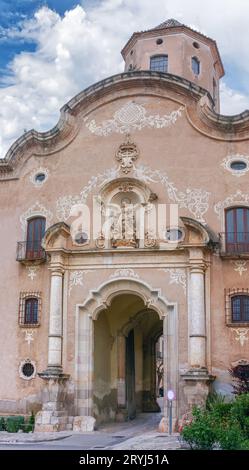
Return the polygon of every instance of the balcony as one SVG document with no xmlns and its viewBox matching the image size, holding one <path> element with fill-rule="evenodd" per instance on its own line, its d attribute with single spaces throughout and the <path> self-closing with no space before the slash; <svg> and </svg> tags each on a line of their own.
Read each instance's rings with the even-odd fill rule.
<svg viewBox="0 0 249 470">
<path fill-rule="evenodd" d="M 219 234 L 220 240 L 221 251 L 221 255 L 226 256 L 237 257 L 241 257 L 245 255 L 249 257 L 249 232 L 225 232 Z"/>
<path fill-rule="evenodd" d="M 41 241 L 23 241 L 17 243 L 17 251 L 16 260 L 25 264 L 32 264 L 34 263 L 39 264 L 45 261 L 46 259 L 46 255 L 45 251 L 42 247 L 41 245 Z"/>
</svg>

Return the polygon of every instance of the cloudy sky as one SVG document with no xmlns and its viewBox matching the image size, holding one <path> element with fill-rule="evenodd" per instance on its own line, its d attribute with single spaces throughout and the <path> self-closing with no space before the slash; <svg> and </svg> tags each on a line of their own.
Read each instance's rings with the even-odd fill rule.
<svg viewBox="0 0 249 470">
<path fill-rule="evenodd" d="M 120 52 L 122 47 L 133 32 L 151 28 L 172 17 L 201 31 L 205 34 L 217 40 L 227 74 L 221 84 L 222 114 L 236 114 L 249 108 L 249 27 L 249 0 L 209 0 L 205 2 L 198 0 L 78 0 L 0 0 L 0 156 L 4 156 L 10 146 L 25 130 L 34 129 L 42 131 L 47 130 L 54 126 L 58 120 L 60 107 L 77 93 L 89 85 L 105 77 L 123 71 L 123 64 Z"/>
</svg>

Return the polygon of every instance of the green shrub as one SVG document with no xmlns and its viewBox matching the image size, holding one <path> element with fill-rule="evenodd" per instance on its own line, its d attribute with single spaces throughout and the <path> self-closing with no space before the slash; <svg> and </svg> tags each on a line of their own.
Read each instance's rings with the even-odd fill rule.
<svg viewBox="0 0 249 470">
<path fill-rule="evenodd" d="M 215 434 L 212 420 L 212 416 L 205 410 L 194 408 L 193 411 L 193 420 L 191 424 L 184 427 L 181 434 L 184 440 L 189 444 L 192 449 L 203 449 L 208 450 L 212 449 L 215 443 L 216 439 L 216 434 Z"/>
<path fill-rule="evenodd" d="M 249 394 L 237 395 L 235 400 L 229 403 L 225 403 L 225 399 L 219 395 L 210 396 L 207 402 L 205 409 L 194 408 L 193 413 L 193 418 L 192 422 L 184 427 L 181 433 L 184 440 L 189 444 L 192 449 L 212 449 L 217 446 L 219 448 L 225 450 L 249 450 Z"/>
<path fill-rule="evenodd" d="M 6 429 L 6 423 L 4 417 L 1 417 L 0 420 L 0 431 L 5 431 Z"/>
<path fill-rule="evenodd" d="M 24 430 L 25 421 L 24 416 L 11 416 L 6 418 L 6 431 L 12 433 L 18 432 L 20 430 Z"/>
<path fill-rule="evenodd" d="M 245 394 L 242 394 L 237 396 L 234 402 L 231 410 L 231 414 L 236 421 L 238 421 L 239 424 L 244 434 L 246 439 L 249 439 L 249 393 Z"/>
<path fill-rule="evenodd" d="M 219 447 L 223 450 L 240 450 L 244 437 L 240 427 L 238 423 L 237 422 L 227 421 L 227 423 L 221 423 L 216 425 L 216 429 L 215 430 Z"/>
</svg>

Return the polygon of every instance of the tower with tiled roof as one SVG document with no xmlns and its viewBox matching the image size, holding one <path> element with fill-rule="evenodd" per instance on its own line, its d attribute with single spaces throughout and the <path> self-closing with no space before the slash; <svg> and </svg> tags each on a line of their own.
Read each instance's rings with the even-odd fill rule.
<svg viewBox="0 0 249 470">
<path fill-rule="evenodd" d="M 194 83 L 208 91 L 213 100 L 215 109 L 219 112 L 219 80 L 224 76 L 224 70 L 216 42 L 214 40 L 174 19 L 170 19 L 149 30 L 140 32 L 135 32 L 128 41 L 122 51 L 122 55 L 125 61 L 125 71 L 142 70 L 148 70 L 175 75 Z"/>
</svg>

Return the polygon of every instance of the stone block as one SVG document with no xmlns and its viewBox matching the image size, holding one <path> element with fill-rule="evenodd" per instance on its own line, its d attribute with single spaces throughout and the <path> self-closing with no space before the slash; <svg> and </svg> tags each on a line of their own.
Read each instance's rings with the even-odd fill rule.
<svg viewBox="0 0 249 470">
<path fill-rule="evenodd" d="M 42 424 L 45 425 L 50 424 L 51 422 L 52 412 L 50 411 L 42 411 Z"/>
<path fill-rule="evenodd" d="M 73 422 L 73 431 L 76 432 L 90 432 L 94 431 L 96 422 L 96 419 L 90 416 L 75 416 Z"/>
</svg>

